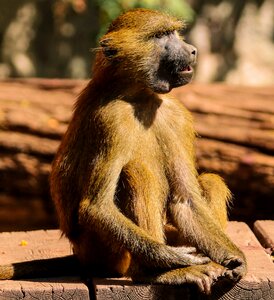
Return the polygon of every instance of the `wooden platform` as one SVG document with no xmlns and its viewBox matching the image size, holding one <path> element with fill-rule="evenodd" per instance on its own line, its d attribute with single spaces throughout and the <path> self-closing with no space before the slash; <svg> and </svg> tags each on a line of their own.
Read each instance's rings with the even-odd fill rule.
<svg viewBox="0 0 274 300">
<path fill-rule="evenodd" d="M 274 265 L 271 259 L 271 250 L 273 253 L 274 221 L 257 221 L 254 225 L 254 231 L 258 236 L 260 243 L 252 231 L 245 223 L 235 222 L 230 222 L 227 231 L 229 235 L 241 249 L 245 252 L 248 263 L 248 275 L 234 286 L 223 285 L 216 285 L 213 289 L 211 297 L 207 297 L 199 293 L 194 287 L 182 286 L 178 287 L 168 286 L 133 284 L 129 279 L 94 279 L 89 282 L 88 286 L 78 277 L 38 278 L 34 280 L 12 280 L 0 281 L 0 300 L 33 299 L 45 300 L 50 299 L 94 299 L 103 300 L 108 299 L 131 300 L 157 299 L 161 300 L 178 299 L 251 299 L 258 299 L 269 300 L 274 299 Z M 0 264 L 24 261 L 41 258 L 47 258 L 67 255 L 71 253 L 71 249 L 68 241 L 64 238 L 60 238 L 60 232 L 57 230 L 20 232 L 5 232 L 0 234 Z M 262 245 L 267 249 L 265 250 Z"/>
</svg>

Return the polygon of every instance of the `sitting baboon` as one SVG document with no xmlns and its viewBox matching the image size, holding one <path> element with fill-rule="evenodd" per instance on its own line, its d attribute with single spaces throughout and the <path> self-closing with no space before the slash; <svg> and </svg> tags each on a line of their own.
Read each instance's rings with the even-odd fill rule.
<svg viewBox="0 0 274 300">
<path fill-rule="evenodd" d="M 60 228 L 73 245 L 74 252 L 85 272 L 91 276 L 129 276 L 139 282 L 181 284 L 187 282 L 197 284 L 201 290 L 208 293 L 213 282 L 222 275 L 236 281 L 246 273 L 246 262 L 243 254 L 226 235 L 224 231 L 227 220 L 227 203 L 230 198 L 230 192 L 220 177 L 212 174 L 198 175 L 195 164 L 194 143 L 195 135 L 191 115 L 182 103 L 168 94 L 169 90 L 190 83 L 197 54 L 196 48 L 186 43 L 181 35 L 184 23 L 166 14 L 151 10 L 137 9 L 125 13 L 114 20 L 101 40 L 93 71 L 93 77 L 76 101 L 74 114 L 54 160 L 51 177 L 51 192 L 60 221 Z M 177 235 L 176 245 L 171 245 L 165 231 L 170 225 Z"/>
</svg>

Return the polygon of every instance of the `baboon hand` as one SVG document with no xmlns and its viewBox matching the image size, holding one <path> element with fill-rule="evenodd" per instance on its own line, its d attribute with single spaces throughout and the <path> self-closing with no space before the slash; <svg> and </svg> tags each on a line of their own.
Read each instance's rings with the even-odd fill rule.
<svg viewBox="0 0 274 300">
<path fill-rule="evenodd" d="M 225 260 L 225 261 L 221 264 L 227 268 L 227 270 L 224 275 L 226 277 L 236 282 L 237 281 L 239 280 L 246 274 L 247 270 L 247 265 L 246 261 L 244 257 L 234 256 L 235 257 L 231 257 Z"/>
<path fill-rule="evenodd" d="M 181 261 L 182 265 L 186 265 L 190 266 L 193 265 L 197 265 L 204 264 L 210 262 L 210 259 L 207 257 L 200 254 L 199 253 L 198 255 L 195 247 L 172 247 L 174 252 L 180 257 L 181 257 Z"/>
<path fill-rule="evenodd" d="M 197 285 L 200 291 L 208 295 L 211 294 L 211 289 L 213 284 L 217 282 L 217 280 L 225 275 L 225 267 L 222 266 L 211 261 L 211 262 L 205 265 L 199 266 L 195 266 L 196 270 L 200 272 L 198 280 L 195 282 Z"/>
</svg>

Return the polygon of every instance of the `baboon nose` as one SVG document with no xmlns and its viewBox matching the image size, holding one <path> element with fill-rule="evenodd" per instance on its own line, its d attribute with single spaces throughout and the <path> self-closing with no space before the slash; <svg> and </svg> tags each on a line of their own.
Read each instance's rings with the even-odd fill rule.
<svg viewBox="0 0 274 300">
<path fill-rule="evenodd" d="M 190 50 L 191 55 L 190 55 L 191 57 L 190 60 L 191 58 L 192 64 L 195 64 L 197 59 L 197 50 L 193 45 Z"/>
<path fill-rule="evenodd" d="M 191 54 L 196 57 L 197 53 L 197 49 L 194 47 L 192 47 Z"/>
</svg>

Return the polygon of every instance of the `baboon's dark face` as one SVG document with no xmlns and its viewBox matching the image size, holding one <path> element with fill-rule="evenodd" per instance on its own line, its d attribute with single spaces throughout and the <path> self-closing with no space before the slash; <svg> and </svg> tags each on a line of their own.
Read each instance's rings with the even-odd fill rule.
<svg viewBox="0 0 274 300">
<path fill-rule="evenodd" d="M 167 93 L 173 88 L 187 84 L 191 81 L 193 74 L 193 66 L 196 61 L 197 51 L 195 47 L 183 41 L 176 30 L 168 33 L 157 35 L 153 37 L 155 45 L 154 51 L 156 56 L 152 59 L 153 63 L 149 72 L 149 85 L 152 90 L 158 93 Z"/>
</svg>

